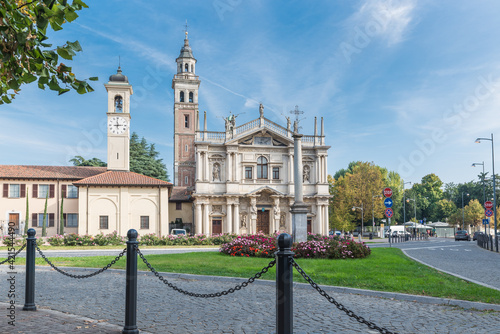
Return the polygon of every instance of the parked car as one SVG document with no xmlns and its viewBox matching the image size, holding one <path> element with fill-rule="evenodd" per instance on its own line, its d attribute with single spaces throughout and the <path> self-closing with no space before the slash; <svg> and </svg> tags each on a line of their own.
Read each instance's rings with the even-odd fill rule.
<svg viewBox="0 0 500 334">
<path fill-rule="evenodd" d="M 398 236 L 400 237 L 406 235 L 410 235 L 410 233 L 406 231 L 396 231 L 392 232 L 392 237 L 396 237 Z"/>
<path fill-rule="evenodd" d="M 342 232 L 337 230 L 335 231 L 331 230 L 330 232 L 329 230 L 329 235 L 331 236 L 335 235 L 339 236 L 343 233 Z"/>
<path fill-rule="evenodd" d="M 185 229 L 172 229 L 171 234 L 174 235 L 186 235 L 187 233 Z"/>
<path fill-rule="evenodd" d="M 477 232 L 474 232 L 473 237 L 473 239 L 471 240 L 476 241 L 479 235 L 484 235 L 484 233 L 479 231 L 475 231 Z"/>
<path fill-rule="evenodd" d="M 465 230 L 457 230 L 455 234 L 455 241 L 463 240 L 470 241 L 470 234 Z"/>
</svg>

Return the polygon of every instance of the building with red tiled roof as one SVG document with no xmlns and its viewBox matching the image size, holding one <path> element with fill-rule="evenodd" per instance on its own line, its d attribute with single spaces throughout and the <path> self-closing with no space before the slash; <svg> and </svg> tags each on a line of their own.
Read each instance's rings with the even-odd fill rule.
<svg viewBox="0 0 500 334">
<path fill-rule="evenodd" d="M 96 235 L 100 233 L 107 234 L 117 231 L 119 235 L 126 236 L 129 229 L 135 229 L 141 234 L 155 234 L 161 236 L 169 234 L 169 206 L 168 201 L 172 187 L 171 183 L 129 171 L 130 115 L 130 97 L 134 91 L 119 67 L 117 74 L 111 76 L 109 82 L 105 86 L 108 93 L 108 110 L 107 114 L 108 124 L 108 167 L 0 165 L 0 180 L 2 191 L 0 202 L 0 226 L 4 235 L 12 228 L 16 234 L 22 234 L 29 227 L 34 229 L 40 237 L 45 226 L 47 236 L 63 233 L 72 233 Z"/>
</svg>

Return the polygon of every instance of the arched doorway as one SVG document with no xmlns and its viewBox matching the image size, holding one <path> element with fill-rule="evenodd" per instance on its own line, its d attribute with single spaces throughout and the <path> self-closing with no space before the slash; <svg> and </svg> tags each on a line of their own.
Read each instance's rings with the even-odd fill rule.
<svg viewBox="0 0 500 334">
<path fill-rule="evenodd" d="M 270 211 L 265 211 L 259 210 L 257 212 L 256 231 L 257 233 L 261 232 L 265 234 L 270 234 L 269 229 Z"/>
</svg>

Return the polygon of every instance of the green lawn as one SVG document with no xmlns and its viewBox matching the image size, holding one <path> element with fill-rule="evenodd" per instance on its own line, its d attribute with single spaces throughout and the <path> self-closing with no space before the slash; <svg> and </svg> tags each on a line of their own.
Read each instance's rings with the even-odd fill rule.
<svg viewBox="0 0 500 334">
<path fill-rule="evenodd" d="M 397 248 L 374 248 L 370 257 L 363 259 L 331 260 L 315 259 L 297 259 L 296 262 L 319 284 L 412 294 L 500 304 L 500 291 L 491 289 L 477 285 L 427 267 L 408 258 Z M 255 258 L 239 258 L 211 252 L 192 253 L 161 255 L 146 255 L 147 260 L 159 271 L 205 275 L 227 276 L 249 278 L 269 263 L 271 259 Z M 97 268 L 105 266 L 114 257 L 104 256 L 97 257 L 67 258 L 51 258 L 52 262 L 58 266 L 90 267 Z M 273 267 L 262 279 L 275 280 L 275 271 Z M 125 268 L 125 259 L 123 258 L 112 268 Z M 297 282 L 305 282 L 295 270 L 293 279 Z M 148 270 L 139 257 L 139 270 Z M 46 264 L 41 258 L 37 258 L 35 262 L 39 265 Z M 16 261 L 17 265 L 24 264 L 24 259 L 20 258 Z"/>
</svg>

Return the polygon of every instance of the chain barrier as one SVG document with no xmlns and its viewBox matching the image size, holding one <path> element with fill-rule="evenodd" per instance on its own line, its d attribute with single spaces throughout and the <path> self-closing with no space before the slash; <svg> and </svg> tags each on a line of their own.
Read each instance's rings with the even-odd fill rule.
<svg viewBox="0 0 500 334">
<path fill-rule="evenodd" d="M 55 270 L 62 274 L 71 278 L 81 279 L 95 276 L 103 272 L 108 269 L 118 261 L 126 252 L 126 248 L 114 259 L 108 264 L 104 267 L 92 273 L 85 275 L 74 275 L 66 272 L 60 269 L 53 264 L 45 255 L 41 250 L 35 241 L 35 245 L 37 250 L 43 259 Z"/>
<path fill-rule="evenodd" d="M 182 289 L 178 287 L 171 283 L 157 272 L 155 268 L 149 263 L 137 246 L 136 245 L 136 250 L 142 260 L 153 274 L 163 283 L 174 290 L 183 294 L 194 297 L 208 298 L 221 297 L 242 289 L 242 288 L 246 287 L 264 274 L 271 268 L 276 264 L 276 260 L 272 260 L 269 264 L 260 271 L 246 281 L 234 287 L 224 291 L 213 293 L 203 294 L 190 292 Z"/>
<path fill-rule="evenodd" d="M 0 262 L 0 266 L 1 265 L 11 260 L 12 259 L 14 259 L 15 261 L 16 256 L 26 247 L 26 243 L 24 244 L 23 245 L 14 255 L 9 255 L 6 260 Z"/>
<path fill-rule="evenodd" d="M 291 259 L 293 265 L 296 269 L 309 284 L 331 303 L 335 305 L 339 310 L 345 312 L 349 317 L 353 318 L 360 323 L 367 325 L 371 329 L 377 330 L 381 333 L 386 334 L 397 334 L 396 332 L 392 332 L 382 327 L 377 326 L 375 323 L 368 321 L 362 317 L 357 315 L 352 311 L 348 309 L 343 305 L 338 302 L 332 297 L 330 296 L 313 281 L 305 272 L 295 261 L 294 259 Z"/>
</svg>

